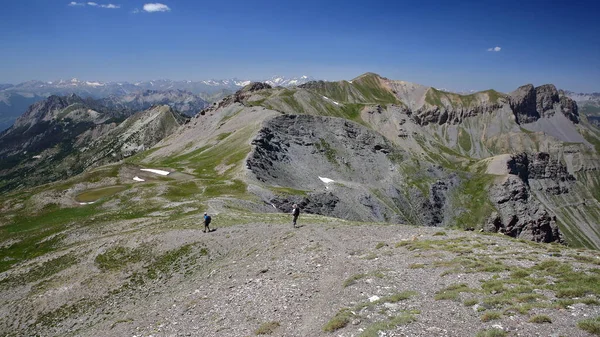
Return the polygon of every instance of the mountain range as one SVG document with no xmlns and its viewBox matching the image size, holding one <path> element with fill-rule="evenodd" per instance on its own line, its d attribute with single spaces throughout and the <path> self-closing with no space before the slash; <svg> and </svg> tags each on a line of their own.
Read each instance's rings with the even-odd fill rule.
<svg viewBox="0 0 600 337">
<path fill-rule="evenodd" d="M 495 318 L 529 332 L 560 333 L 588 336 L 571 321 L 576 309 L 581 317 L 597 315 L 600 292 L 597 270 L 600 236 L 600 130 L 581 112 L 575 96 L 550 84 L 522 86 L 509 93 L 487 90 L 465 95 L 367 73 L 348 81 L 312 81 L 288 87 L 252 82 L 187 117 L 168 105 L 146 105 L 164 93 L 153 91 L 127 100 L 82 98 L 76 95 L 51 96 L 31 106 L 10 128 L 0 134 L 0 224 L 0 311 L 0 329 L 22 335 L 62 335 L 69 333 L 84 336 L 178 333 L 237 336 L 251 334 L 262 322 L 291 335 L 324 335 L 343 333 L 392 331 L 412 335 L 447 334 L 442 330 L 429 330 L 430 324 L 449 327 L 453 334 L 490 327 L 482 323 Z M 293 231 L 288 213 L 298 203 L 308 227 Z M 444 312 L 460 312 L 462 325 L 447 324 L 430 313 L 442 307 Z M 529 312 L 552 315 L 553 326 L 528 326 Z M 216 232 L 200 233 L 203 212 L 211 213 Z M 195 94 L 177 91 L 170 93 L 178 101 Z M 289 313 L 290 306 L 316 315 Z M 235 304 L 224 307 L 223 297 Z M 211 287 L 207 294 L 199 284 Z M 397 304 L 406 299 L 410 307 Z"/>
<path fill-rule="evenodd" d="M 138 95 L 148 91 L 154 92 L 165 91 L 173 92 L 182 91 L 197 95 L 199 99 L 212 102 L 232 93 L 251 82 L 247 80 L 231 79 L 219 80 L 185 81 L 159 80 L 135 82 L 115 82 L 83 81 L 74 78 L 70 80 L 42 81 L 29 81 L 14 85 L 10 84 L 0 84 L 0 131 L 9 127 L 14 121 L 19 116 L 32 104 L 52 95 L 67 95 L 74 94 L 85 98 L 89 97 L 98 99 L 110 97 L 114 101 L 116 97 L 121 97 L 125 100 L 131 100 L 131 95 Z M 264 82 L 274 86 L 284 86 L 299 85 L 311 80 L 311 77 L 306 76 L 287 78 L 283 76 L 274 76 Z"/>
</svg>

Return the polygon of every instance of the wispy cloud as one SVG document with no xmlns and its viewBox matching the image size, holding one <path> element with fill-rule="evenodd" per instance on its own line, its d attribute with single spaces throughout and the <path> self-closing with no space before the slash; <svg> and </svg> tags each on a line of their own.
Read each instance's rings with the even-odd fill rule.
<svg viewBox="0 0 600 337">
<path fill-rule="evenodd" d="M 70 6 L 87 6 L 103 8 L 110 9 L 117 9 L 121 7 L 120 5 L 110 4 L 99 4 L 95 2 L 86 2 L 88 3 L 82 2 L 71 2 L 67 5 Z"/>
<path fill-rule="evenodd" d="M 487 51 L 490 52 L 499 52 L 501 49 L 501 47 L 497 46 L 496 47 L 488 48 Z"/>
<path fill-rule="evenodd" d="M 152 13 L 153 12 L 167 12 L 171 10 L 167 5 L 160 3 L 148 3 L 143 5 L 143 9 L 144 11 Z"/>
</svg>

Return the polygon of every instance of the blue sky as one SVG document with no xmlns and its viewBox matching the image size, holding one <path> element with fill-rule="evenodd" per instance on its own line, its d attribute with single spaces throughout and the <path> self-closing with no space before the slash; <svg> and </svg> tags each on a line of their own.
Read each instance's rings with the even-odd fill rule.
<svg viewBox="0 0 600 337">
<path fill-rule="evenodd" d="M 84 80 L 131 81 L 163 78 L 197 80 L 215 78 L 263 79 L 278 74 L 289 76 L 307 75 L 328 80 L 351 79 L 367 71 L 375 72 L 386 77 L 456 90 L 495 88 L 506 92 L 526 83 L 541 84 L 554 83 L 561 88 L 583 92 L 600 91 L 600 5 L 595 1 L 543 1 L 539 0 L 503 1 L 333 1 L 160 0 L 154 3 L 132 0 L 97 0 L 93 3 L 56 0 L 6 0 L 0 6 L 0 83 L 15 83 L 33 79 L 52 80 L 76 77 Z"/>
</svg>

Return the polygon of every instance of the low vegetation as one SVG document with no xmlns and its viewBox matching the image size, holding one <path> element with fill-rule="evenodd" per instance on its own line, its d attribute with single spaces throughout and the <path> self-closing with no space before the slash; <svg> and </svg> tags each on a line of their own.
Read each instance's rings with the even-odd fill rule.
<svg viewBox="0 0 600 337">
<path fill-rule="evenodd" d="M 476 337 L 503 337 L 507 336 L 507 332 L 501 329 L 497 328 L 489 328 L 491 329 L 482 330 L 478 332 L 477 331 Z"/>
<path fill-rule="evenodd" d="M 529 320 L 530 323 L 535 323 L 539 324 L 546 323 L 552 323 L 552 321 L 550 317 L 546 315 L 534 315 L 536 316 L 532 316 Z"/>
<path fill-rule="evenodd" d="M 280 326 L 280 323 L 276 321 L 271 321 L 273 322 L 268 322 L 261 324 L 257 330 L 255 331 L 255 335 L 270 335 L 274 333 Z"/>
<path fill-rule="evenodd" d="M 594 318 L 581 320 L 577 322 L 577 327 L 592 334 L 600 336 L 600 316 Z"/>
<path fill-rule="evenodd" d="M 349 324 L 351 320 L 355 315 L 349 308 L 344 308 L 340 310 L 339 309 L 338 313 L 325 324 L 322 329 L 326 332 L 333 332 L 342 328 Z"/>
<path fill-rule="evenodd" d="M 377 337 L 381 336 L 381 332 L 384 331 L 391 330 L 401 325 L 407 325 L 417 320 L 412 314 L 408 313 L 404 313 L 397 316 L 388 317 L 387 320 L 374 323 L 367 327 L 358 337 Z"/>
</svg>

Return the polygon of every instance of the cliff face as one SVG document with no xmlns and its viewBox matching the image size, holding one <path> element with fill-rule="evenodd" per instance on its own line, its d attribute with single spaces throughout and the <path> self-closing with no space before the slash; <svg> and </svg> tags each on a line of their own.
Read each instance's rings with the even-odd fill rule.
<svg viewBox="0 0 600 337">
<path fill-rule="evenodd" d="M 509 174 L 501 183 L 493 185 L 490 190 L 490 198 L 494 203 L 498 211 L 493 214 L 485 227 L 486 231 L 502 232 L 513 237 L 526 239 L 538 242 L 564 242 L 564 238 L 558 227 L 556 216 L 534 197 L 531 189 L 532 183 L 543 193 L 556 195 L 568 193 L 575 179 L 572 175 L 568 173 L 567 168 L 557 160 L 553 160 L 548 153 L 539 153 L 529 154 L 521 153 L 511 157 L 507 164 Z"/>
<path fill-rule="evenodd" d="M 537 110 L 536 101 L 536 94 L 534 86 L 532 84 L 528 84 L 518 88 L 510 94 L 509 103 L 515 115 L 517 123 L 527 123 L 532 122 L 539 119 L 540 115 Z"/>
<path fill-rule="evenodd" d="M 579 115 L 576 103 L 570 98 L 565 95 L 564 92 L 559 92 L 554 85 L 550 84 L 543 85 L 538 87 L 529 84 L 520 87 L 509 95 L 509 104 L 514 113 L 517 123 L 521 124 L 534 122 L 543 117 L 551 117 L 556 113 L 561 113 L 574 123 L 579 123 Z"/>
<path fill-rule="evenodd" d="M 548 84 L 537 87 L 528 84 L 518 88 L 507 96 L 491 91 L 481 92 L 470 95 L 460 95 L 452 93 L 444 92 L 429 88 L 425 95 L 425 103 L 417 108 L 407 109 L 407 112 L 416 123 L 422 126 L 430 124 L 448 124 L 453 125 L 460 124 L 465 118 L 492 113 L 502 108 L 505 104 L 509 105 L 518 124 L 532 123 L 543 117 L 552 117 L 557 113 L 561 113 L 574 123 L 579 123 L 579 115 L 577 104 L 562 91 L 558 91 L 554 85 Z"/>
<path fill-rule="evenodd" d="M 415 122 L 419 125 L 437 124 L 441 125 L 446 123 L 452 125 L 459 124 L 466 118 L 491 113 L 502 107 L 501 104 L 486 102 L 472 106 L 467 107 L 463 106 L 424 106 L 421 108 L 414 111 L 408 111 L 408 113 Z"/>
</svg>

